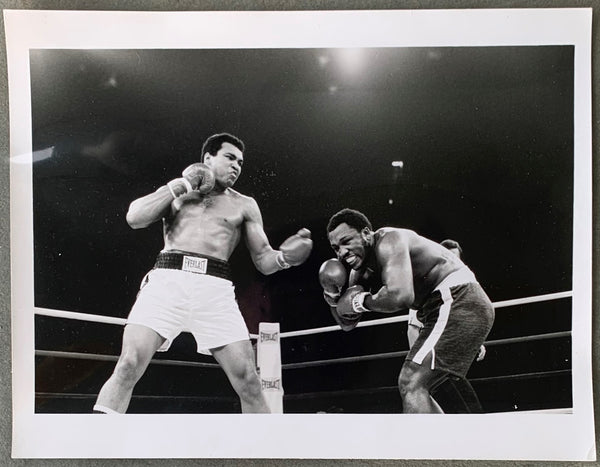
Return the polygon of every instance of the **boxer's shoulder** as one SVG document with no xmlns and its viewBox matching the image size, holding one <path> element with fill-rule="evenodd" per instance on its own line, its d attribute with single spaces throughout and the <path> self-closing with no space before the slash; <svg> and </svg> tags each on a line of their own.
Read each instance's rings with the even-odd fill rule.
<svg viewBox="0 0 600 467">
<path fill-rule="evenodd" d="M 241 208 L 244 208 L 257 206 L 255 199 L 250 196 L 245 195 L 231 188 L 227 188 L 224 192 L 219 195 L 228 200 L 228 202 L 233 203 L 237 205 Z"/>
<path fill-rule="evenodd" d="M 376 230 L 374 237 L 373 247 L 378 256 L 386 257 L 394 253 L 398 250 L 411 245 L 414 233 L 413 231 L 406 229 L 384 227 Z"/>
<path fill-rule="evenodd" d="M 260 210 L 259 206 L 256 200 L 252 196 L 245 195 L 235 190 L 228 188 L 226 191 L 230 204 L 234 205 L 237 210 L 247 219 L 257 219 L 261 217 Z"/>
<path fill-rule="evenodd" d="M 375 239 L 380 240 L 387 239 L 387 241 L 395 241 L 399 240 L 408 241 L 412 238 L 417 235 L 415 232 L 409 229 L 392 227 L 383 227 L 375 230 Z"/>
</svg>

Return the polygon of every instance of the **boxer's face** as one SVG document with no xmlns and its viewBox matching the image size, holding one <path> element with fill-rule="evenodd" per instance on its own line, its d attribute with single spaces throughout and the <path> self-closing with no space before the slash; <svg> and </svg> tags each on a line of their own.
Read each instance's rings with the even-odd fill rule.
<svg viewBox="0 0 600 467">
<path fill-rule="evenodd" d="M 328 237 L 331 245 L 339 260 L 345 263 L 353 269 L 359 269 L 364 262 L 367 255 L 368 235 L 367 229 L 359 231 L 345 223 L 342 223 L 329 233 Z"/>
<path fill-rule="evenodd" d="M 216 182 L 220 185 L 226 187 L 232 187 L 237 180 L 241 172 L 243 163 L 243 155 L 242 151 L 231 143 L 224 142 L 219 150 L 215 155 L 206 154 L 204 163 L 210 167 L 214 173 Z"/>
</svg>

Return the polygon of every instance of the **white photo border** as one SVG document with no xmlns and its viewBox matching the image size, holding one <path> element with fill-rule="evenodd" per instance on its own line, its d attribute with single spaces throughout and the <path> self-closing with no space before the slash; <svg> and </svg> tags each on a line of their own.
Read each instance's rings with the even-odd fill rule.
<svg viewBox="0 0 600 467">
<path fill-rule="evenodd" d="M 13 390 L 13 458 L 291 458 L 444 459 L 595 460 L 595 444 L 592 390 L 591 334 L 592 290 L 591 36 L 592 9 L 581 8 L 521 9 L 220 12 L 141 12 L 5 10 L 10 122 L 11 297 Z M 318 415 L 131 415 L 115 416 L 34 414 L 34 338 L 33 235 L 31 171 L 32 142 L 29 50 L 34 48 L 105 49 L 157 48 L 164 49 L 300 48 L 453 46 L 497 46 L 502 45 L 575 45 L 574 135 L 573 310 L 572 342 L 573 414 L 494 414 L 471 416 L 322 414 Z M 232 25 L 227 35 L 219 34 L 219 25 L 225 21 Z"/>
</svg>

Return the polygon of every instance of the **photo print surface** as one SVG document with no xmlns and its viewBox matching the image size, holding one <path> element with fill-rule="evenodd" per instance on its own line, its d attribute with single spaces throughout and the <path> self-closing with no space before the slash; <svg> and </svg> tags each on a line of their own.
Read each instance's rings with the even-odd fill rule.
<svg viewBox="0 0 600 467">
<path fill-rule="evenodd" d="M 144 433 L 156 424 L 208 417 L 221 427 L 236 419 L 235 433 L 257 422 L 260 430 L 285 432 L 298 424 L 309 440 L 316 416 L 322 429 L 368 422 L 393 434 L 431 429 L 428 416 L 408 414 L 399 387 L 399 374 L 411 346 L 409 309 L 365 313 L 356 328 L 344 333 L 324 300 L 320 266 L 337 255 L 326 229 L 330 218 L 344 207 L 359 210 L 369 218 L 373 232 L 386 227 L 419 234 L 435 244 L 451 239 L 460 245 L 461 257 L 493 304 L 496 316 L 479 354 L 474 357 L 465 376 L 477 396 L 482 413 L 458 416 L 451 391 L 461 391 L 459 384 L 440 386 L 433 399 L 446 410 L 434 429 L 478 430 L 480 424 L 493 423 L 508 440 L 514 435 L 515 416 L 524 427 L 545 426 L 539 442 L 546 444 L 572 424 L 589 435 L 590 421 L 578 410 L 590 397 L 589 367 L 576 363 L 575 356 L 590 357 L 589 338 L 582 326 L 589 325 L 589 274 L 579 248 L 589 240 L 585 208 L 589 200 L 574 188 L 588 184 L 581 174 L 590 158 L 585 137 L 590 132 L 581 90 L 583 50 L 589 46 L 574 33 L 568 40 L 506 33 L 502 40 L 457 38 L 457 30 L 441 31 L 435 40 L 389 32 L 370 39 L 332 40 L 325 34 L 309 40 L 298 38 L 310 22 L 306 14 L 278 41 L 268 30 L 249 41 L 208 39 L 209 30 L 187 43 L 184 38 L 160 42 L 139 25 L 120 42 L 98 40 L 97 30 L 106 18 L 89 14 L 91 36 L 77 43 L 73 31 L 44 45 L 44 28 L 13 53 L 30 80 L 22 101 L 30 110 L 22 141 L 29 150 L 13 154 L 12 192 L 25 210 L 10 222 L 27 233 L 13 240 L 17 254 L 30 261 L 23 273 L 30 281 L 13 292 L 24 298 L 12 302 L 29 313 L 15 351 L 35 363 L 22 371 L 29 398 L 16 430 L 44 417 L 45 422 L 24 432 L 34 439 L 70 417 L 107 437 L 116 422 L 130 429 L 148 420 Z M 157 352 L 136 385 L 125 415 L 116 418 L 91 415 L 98 393 L 113 372 L 122 348 L 125 322 L 171 228 L 158 219 L 141 229 L 127 225 L 131 202 L 159 190 L 202 157 L 202 144 L 210 135 L 228 131 L 244 142 L 243 160 L 233 190 L 256 201 L 266 237 L 275 250 L 301 229 L 311 231 L 312 251 L 303 263 L 265 275 L 253 260 L 252 234 L 243 226 L 228 259 L 235 298 L 255 352 L 261 323 L 278 323 L 279 378 L 276 384 L 283 414 L 267 417 L 248 414 L 219 358 L 199 353 L 195 337 L 185 330 L 174 339 L 167 352 Z M 272 457 L 346 457 L 339 449 L 314 446 L 305 451 L 289 442 L 251 445 L 254 435 L 230 449 L 207 439 L 195 447 L 185 445 L 185 437 L 164 451 L 137 445 L 137 435 L 129 447 L 111 454 L 132 457 Z M 432 457 L 418 445 L 385 448 L 372 437 L 353 457 L 382 458 Z M 483 453 L 447 443 L 434 458 L 511 458 L 517 454 L 486 445 Z M 181 19 L 181 31 L 192 25 L 225 24 L 229 18 L 252 26 L 255 17 L 231 13 Z M 68 442 L 36 454 L 95 455 L 94 447 Z M 546 451 L 532 444 L 526 458 L 581 458 L 583 450 Z M 42 15 L 13 15 L 13 22 L 48 20 L 72 24 L 76 16 Z M 346 18 L 314 13 L 314 21 L 333 20 L 343 35 L 362 14 Z M 481 12 L 491 29 L 503 26 L 500 18 Z M 164 14 L 147 17 L 168 32 Z M 584 17 L 583 10 L 570 10 L 574 25 Z M 374 279 L 369 284 L 374 295 L 383 284 Z M 540 19 L 515 14 L 515 22 Z M 432 28 L 435 18 L 418 18 Z M 349 273 L 354 258 L 344 258 Z M 397 11 L 399 25 L 408 19 Z M 30 452 L 23 443 L 17 452 Z"/>
</svg>

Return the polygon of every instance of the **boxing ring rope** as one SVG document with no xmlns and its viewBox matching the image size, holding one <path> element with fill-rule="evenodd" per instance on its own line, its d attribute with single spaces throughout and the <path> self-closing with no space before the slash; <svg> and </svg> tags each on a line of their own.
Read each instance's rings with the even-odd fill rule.
<svg viewBox="0 0 600 467">
<path fill-rule="evenodd" d="M 34 355 L 39 356 L 61 358 L 65 358 L 86 360 L 105 361 L 112 361 L 116 362 L 119 356 L 89 353 L 73 352 L 57 351 L 41 350 L 36 350 Z M 168 366 L 173 366 L 205 368 L 221 368 L 217 363 L 211 363 L 188 361 L 161 359 L 152 359 L 151 363 Z"/>
<path fill-rule="evenodd" d="M 310 361 L 298 363 L 281 364 L 282 370 L 305 368 L 347 363 L 397 358 L 405 357 L 409 351 L 392 352 L 346 357 L 331 359 Z M 118 357 L 113 355 L 43 350 L 36 350 L 34 355 L 49 357 L 101 361 L 117 361 Z M 570 331 L 559 332 L 537 335 L 503 339 L 485 342 L 486 346 L 527 342 L 567 337 L 571 335 Z M 151 363 L 159 365 L 204 368 L 219 368 L 219 365 L 215 363 L 209 363 L 189 361 L 160 359 L 152 359 Z M 503 376 L 497 378 L 509 378 L 509 376 Z"/>
<path fill-rule="evenodd" d="M 283 370 L 287 370 L 362 362 L 406 357 L 408 350 L 381 353 L 283 364 L 279 358 L 276 364 L 279 379 Z M 106 316 L 41 308 L 35 307 L 34 314 L 44 316 L 122 326 L 126 324 L 126 319 Z M 120 358 L 115 355 L 107 355 L 91 353 L 47 350 L 35 349 L 35 357 L 45 357 L 115 362 Z M 512 344 L 570 337 L 572 331 L 561 331 L 534 335 L 514 337 L 488 341 L 484 343 L 487 347 L 505 344 Z M 502 301 L 492 303 L 495 309 L 573 297 L 572 291 L 560 292 Z M 398 391 L 397 386 L 301 394 L 290 394 L 285 396 L 287 400 L 308 399 L 317 397 L 365 393 Z M 480 382 L 485 383 L 503 380 L 542 378 L 549 376 L 561 376 L 570 374 L 571 370 L 557 370 L 513 375 L 503 375 L 471 379 L 471 382 Z M 215 363 L 154 358 L 149 363 L 156 365 L 202 368 L 221 368 Z M 280 332 L 277 324 L 278 339 L 336 331 L 341 331 L 341 328 L 337 325 L 286 332 Z M 408 321 L 408 315 L 398 315 L 390 317 L 359 322 L 357 327 L 365 327 L 383 325 Z M 273 393 L 265 392 L 265 397 L 269 395 L 270 405 L 279 408 L 274 413 L 283 413 L 283 390 Z M 563 413 L 570 413 L 570 409 L 551 409 Z M 249 334 L 251 338 L 257 339 L 258 335 Z M 256 358 L 260 360 L 260 348 L 258 354 Z M 262 325 L 273 326 L 269 322 Z M 36 397 L 44 396 L 36 393 Z M 92 397 L 85 394 L 86 398 Z"/>
<path fill-rule="evenodd" d="M 318 398 L 324 396 L 339 396 L 352 395 L 356 396 L 365 395 L 370 395 L 374 392 L 398 392 L 398 385 L 392 386 L 384 386 L 369 388 L 348 389 L 317 392 L 311 392 L 307 393 L 286 395 L 286 399 L 296 400 L 303 399 Z M 469 382 L 491 382 L 512 379 L 529 379 L 540 378 L 548 376 L 563 376 L 571 374 L 570 370 L 553 370 L 530 373 L 522 373 L 513 375 L 509 375 L 475 378 L 469 378 Z"/>
<path fill-rule="evenodd" d="M 532 303 L 572 297 L 572 291 L 560 292 L 523 298 L 507 300 L 493 303 L 494 309 Z M 281 332 L 281 338 L 290 337 L 335 331 L 339 331 L 340 327 L 336 325 L 297 331 Z M 356 327 L 364 327 L 388 324 L 392 323 L 408 321 L 408 315 L 401 315 L 392 317 L 359 322 Z"/>
<path fill-rule="evenodd" d="M 62 318 L 106 324 L 126 325 L 126 319 L 106 316 L 75 312 L 63 311 L 36 307 L 34 311 L 37 315 Z"/>
<path fill-rule="evenodd" d="M 38 315 L 92 322 L 107 324 L 126 325 L 126 319 L 106 316 L 41 308 L 36 307 L 33 312 Z M 495 309 L 507 307 L 572 297 L 572 291 L 559 292 L 522 298 L 501 301 L 492 303 Z M 280 333 L 280 338 L 292 337 L 337 331 L 341 330 L 338 325 L 321 327 L 295 331 L 284 332 Z M 407 321 L 408 315 L 400 315 L 391 317 L 359 322 L 356 327 L 364 327 L 382 325 Z M 257 334 L 249 334 L 252 338 L 257 339 Z"/>
<path fill-rule="evenodd" d="M 282 364 L 282 369 L 293 369 L 322 366 L 333 364 L 351 363 L 355 362 L 397 358 L 404 357 L 408 354 L 408 350 L 404 351 L 400 351 L 338 358 L 333 359 L 319 360 L 296 363 Z M 117 361 L 119 356 L 88 353 L 42 350 L 36 350 L 34 355 L 48 357 L 79 359 L 84 360 L 107 361 Z M 508 338 L 485 342 L 485 346 L 490 346 L 553 339 L 572 336 L 570 331 L 565 331 L 561 332 L 549 333 L 537 335 Z M 204 368 L 219 368 L 219 364 L 201 362 L 161 359 L 153 359 L 150 363 L 168 366 L 182 366 Z"/>
<path fill-rule="evenodd" d="M 383 353 L 295 363 L 282 364 L 282 369 L 294 369 L 346 363 L 405 357 L 409 350 Z M 127 319 L 82 313 L 39 308 L 35 308 L 35 314 L 45 316 L 108 324 L 125 325 Z M 572 291 L 559 292 L 516 299 L 501 301 L 492 303 L 495 309 L 572 297 Z M 35 355 L 60 358 L 86 359 L 102 361 L 117 361 L 118 356 L 87 353 L 66 352 L 35 349 Z M 543 340 L 567 337 L 571 335 L 570 331 L 559 332 L 509 338 L 484 342 L 486 346 L 491 346 Z M 218 368 L 219 364 L 188 361 L 160 359 L 151 359 L 152 364 L 206 368 Z M 294 337 L 342 330 L 338 325 L 330 326 L 280 333 L 280 338 Z M 371 320 L 358 323 L 357 327 L 367 327 L 407 321 L 408 315 L 400 315 L 391 317 Z M 258 335 L 250 334 L 252 338 L 256 339 Z"/>
<path fill-rule="evenodd" d="M 343 363 L 349 363 L 363 361 L 367 361 L 405 357 L 409 351 L 401 351 L 346 357 L 332 359 L 311 361 L 289 364 L 283 364 L 281 369 L 294 369 Z M 511 344 L 515 343 L 537 341 L 572 336 L 570 331 L 550 333 L 536 335 L 502 339 L 485 342 L 485 346 L 490 346 L 504 344 Z"/>
</svg>

